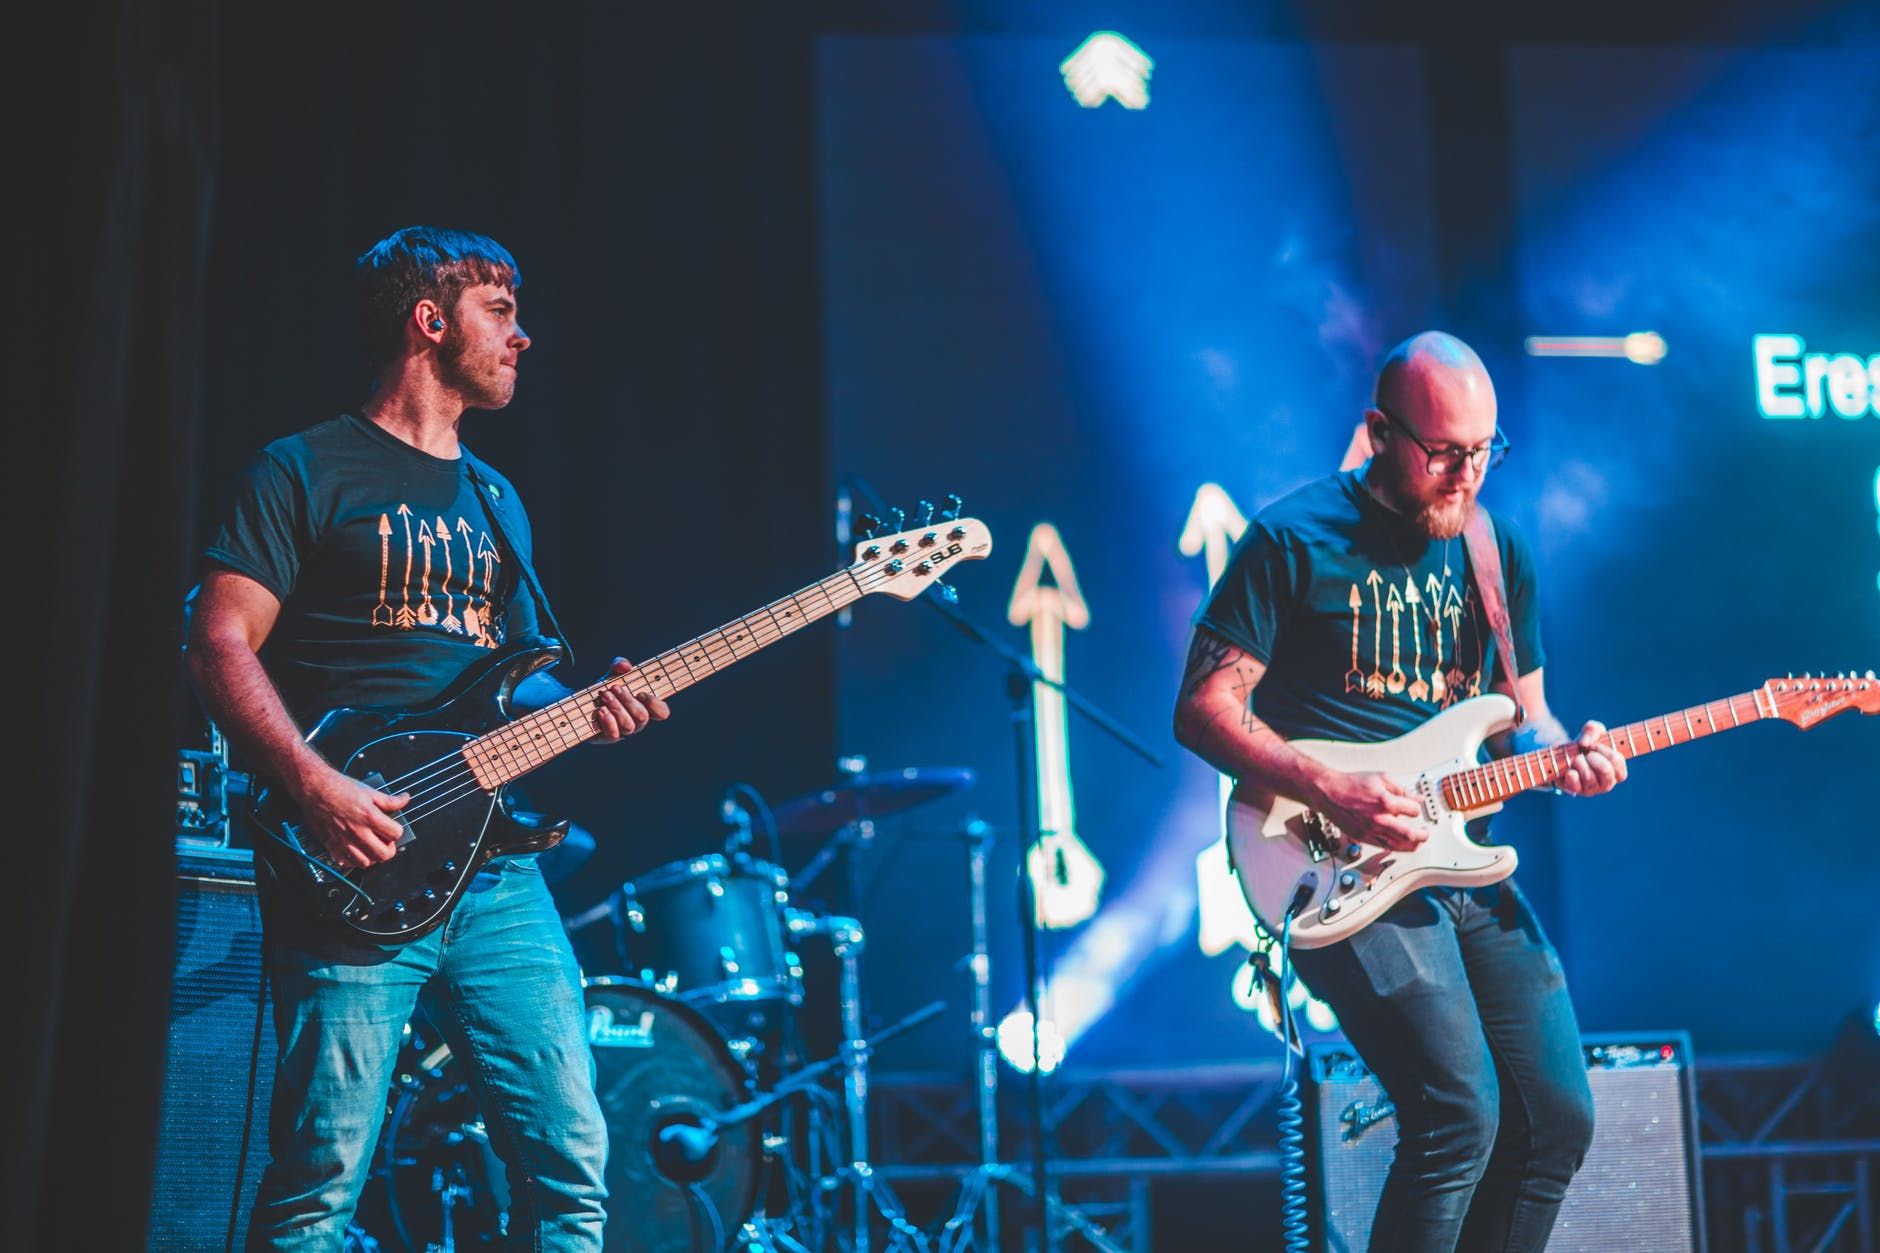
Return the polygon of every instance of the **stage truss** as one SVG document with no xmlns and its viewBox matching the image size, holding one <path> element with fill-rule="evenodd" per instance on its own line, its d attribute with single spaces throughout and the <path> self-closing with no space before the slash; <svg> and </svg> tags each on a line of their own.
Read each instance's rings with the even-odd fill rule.
<svg viewBox="0 0 1880 1253">
<path fill-rule="evenodd" d="M 1719 1253 L 1856 1253 L 1880 1247 L 1876 1168 L 1880 1163 L 1880 1042 L 1858 1041 L 1821 1059 L 1786 1056 L 1698 1056 L 1695 1071 L 1709 1249 Z M 1274 1110 L 1282 1075 L 1276 1062 L 1176 1068 L 1066 1072 L 1047 1078 L 1045 1104 L 1056 1187 L 1065 1200 L 1107 1231 L 1116 1246 L 1140 1252 L 1151 1248 L 1151 1194 L 1157 1179 L 1278 1176 Z M 876 1171 L 904 1192 L 966 1183 L 979 1165 L 977 1095 L 969 1083 L 949 1076 L 881 1074 L 871 1090 Z M 1024 1118 L 1025 1078 L 1005 1073 L 1000 1096 L 1002 1157 L 1021 1175 L 1029 1176 Z M 1064 1227 L 1061 1248 L 1088 1248 L 1073 1228 Z M 1024 1207 L 1024 1197 L 1007 1191 L 1007 1207 Z"/>
</svg>

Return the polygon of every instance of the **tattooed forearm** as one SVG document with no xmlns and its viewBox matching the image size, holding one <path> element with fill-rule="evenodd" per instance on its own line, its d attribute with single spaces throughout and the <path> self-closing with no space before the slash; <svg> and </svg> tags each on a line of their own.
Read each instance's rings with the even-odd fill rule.
<svg viewBox="0 0 1880 1253">
<path fill-rule="evenodd" d="M 1212 676 L 1233 665 L 1236 659 L 1243 656 L 1240 651 L 1205 629 L 1197 628 L 1193 633 L 1179 698 L 1185 702 Z"/>
<path fill-rule="evenodd" d="M 1241 702 L 1240 713 L 1242 728 L 1250 734 L 1266 729 L 1264 724 L 1254 714 L 1251 702 L 1251 694 L 1254 686 L 1254 682 L 1248 667 L 1243 664 L 1237 675 L 1233 690 Z"/>
</svg>

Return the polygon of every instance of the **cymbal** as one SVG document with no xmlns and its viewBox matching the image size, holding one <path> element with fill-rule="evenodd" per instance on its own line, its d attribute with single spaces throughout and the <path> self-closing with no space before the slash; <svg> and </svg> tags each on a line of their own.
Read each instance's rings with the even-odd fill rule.
<svg viewBox="0 0 1880 1253">
<path fill-rule="evenodd" d="M 854 775 L 827 789 L 781 802 L 771 811 L 780 837 L 822 835 L 862 820 L 879 818 L 909 809 L 971 786 L 977 777 L 970 768 L 909 767 L 901 770 Z"/>
</svg>

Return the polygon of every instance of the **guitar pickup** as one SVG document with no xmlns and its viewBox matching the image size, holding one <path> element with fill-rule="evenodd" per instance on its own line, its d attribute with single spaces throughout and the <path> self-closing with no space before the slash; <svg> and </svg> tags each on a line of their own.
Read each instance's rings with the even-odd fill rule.
<svg viewBox="0 0 1880 1253">
<path fill-rule="evenodd" d="M 1343 842 L 1342 832 L 1316 811 L 1308 811 L 1302 820 L 1302 839 L 1313 863 L 1323 861 L 1335 854 Z"/>
<path fill-rule="evenodd" d="M 414 830 L 401 814 L 391 815 L 400 823 L 401 833 L 396 845 L 401 850 L 417 838 Z M 360 781 L 381 792 L 390 792 L 387 782 L 379 772 L 374 771 L 362 777 Z"/>
</svg>

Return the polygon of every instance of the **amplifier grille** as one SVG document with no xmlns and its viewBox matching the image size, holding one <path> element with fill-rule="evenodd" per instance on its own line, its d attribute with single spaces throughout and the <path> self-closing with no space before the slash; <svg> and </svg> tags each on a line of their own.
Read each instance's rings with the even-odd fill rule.
<svg viewBox="0 0 1880 1253">
<path fill-rule="evenodd" d="M 1550 1253 L 1608 1253 L 1621 1249 L 1649 1249 L 1657 1253 L 1699 1253 L 1703 1248 L 1700 1185 L 1692 1100 L 1689 1040 L 1681 1032 L 1661 1035 L 1587 1037 L 1583 1049 L 1595 1105 L 1595 1135 L 1586 1160 L 1570 1187 L 1548 1246 Z M 1308 1149 L 1319 1247 L 1331 1253 L 1358 1253 L 1368 1247 L 1375 1207 L 1394 1151 L 1398 1128 L 1377 1082 L 1348 1045 L 1313 1045 L 1308 1060 Z"/>
<path fill-rule="evenodd" d="M 249 1076 L 255 1057 L 257 997 L 261 990 L 261 926 L 251 863 L 244 852 L 194 850 L 180 853 L 176 949 L 160 1129 L 149 1230 L 150 1249 L 220 1249 L 225 1242 L 238 1175 L 242 1189 L 235 1222 L 238 1248 L 267 1155 L 266 1126 L 276 1051 L 272 1020 L 264 1013 L 246 1159 L 239 1160 L 246 1117 L 250 1117 Z"/>
</svg>

